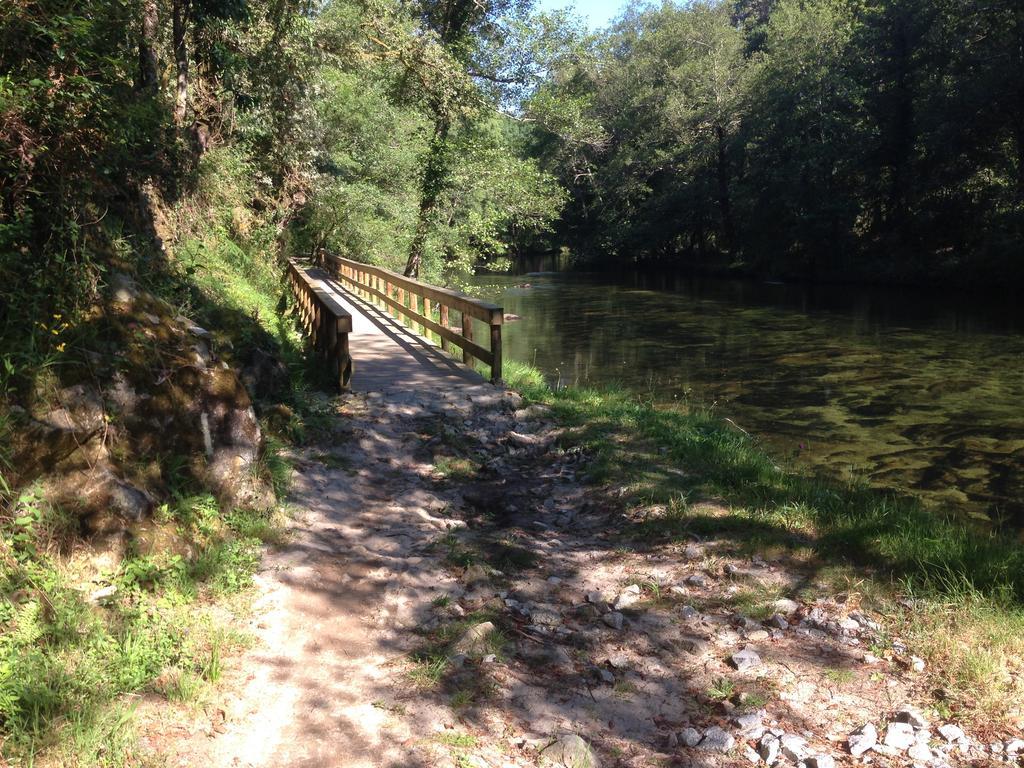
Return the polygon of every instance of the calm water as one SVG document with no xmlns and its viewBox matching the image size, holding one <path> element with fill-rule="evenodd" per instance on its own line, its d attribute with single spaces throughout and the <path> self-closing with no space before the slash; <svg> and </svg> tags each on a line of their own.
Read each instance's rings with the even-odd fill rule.
<svg viewBox="0 0 1024 768">
<path fill-rule="evenodd" d="M 477 276 L 469 291 L 494 299 L 523 319 L 506 324 L 503 342 L 506 356 L 535 364 L 553 380 L 568 384 L 616 382 L 664 401 L 683 400 L 709 405 L 773 447 L 777 453 L 839 474 L 858 475 L 879 486 L 915 492 L 927 501 L 1018 526 L 1024 525 L 1024 313 L 1013 307 L 957 307 L 944 298 L 915 299 L 903 293 L 844 288 L 812 289 L 743 282 L 663 280 L 658 285 L 617 283 L 596 276 L 535 274 L 516 277 Z"/>
</svg>

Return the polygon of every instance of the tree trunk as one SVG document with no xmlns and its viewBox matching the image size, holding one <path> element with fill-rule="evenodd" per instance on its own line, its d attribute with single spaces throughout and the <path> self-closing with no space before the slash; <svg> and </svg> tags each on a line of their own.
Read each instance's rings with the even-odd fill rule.
<svg viewBox="0 0 1024 768">
<path fill-rule="evenodd" d="M 175 127 L 182 128 L 185 122 L 188 105 L 189 62 L 186 45 L 186 27 L 190 0 L 174 0 L 172 8 L 172 44 L 176 68 L 176 85 L 174 115 Z"/>
<path fill-rule="evenodd" d="M 434 135 L 432 139 L 421 186 L 419 211 L 416 231 L 404 272 L 404 276 L 418 278 L 432 213 L 436 205 L 438 197 L 442 189 L 447 171 L 445 154 L 447 138 L 450 130 L 450 122 L 446 116 L 438 115 L 435 119 Z"/>
<path fill-rule="evenodd" d="M 729 170 L 724 129 L 720 126 L 716 126 L 717 148 L 717 174 L 719 205 L 722 218 L 723 234 L 726 248 L 731 255 L 734 247 L 735 237 L 735 231 L 731 205 L 729 185 Z"/>
<path fill-rule="evenodd" d="M 139 44 L 139 58 L 138 89 L 144 92 L 153 93 L 157 91 L 159 79 L 158 70 L 158 61 L 156 52 L 159 21 L 156 0 L 144 0 L 141 24 L 141 32 Z"/>
</svg>

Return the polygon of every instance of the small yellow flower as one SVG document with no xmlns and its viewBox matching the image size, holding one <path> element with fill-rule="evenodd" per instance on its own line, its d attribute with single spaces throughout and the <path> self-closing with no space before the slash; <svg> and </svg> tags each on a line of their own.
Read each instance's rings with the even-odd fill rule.
<svg viewBox="0 0 1024 768">
<path fill-rule="evenodd" d="M 56 346 L 56 351 L 61 352 L 65 351 L 65 343 L 61 343 Z"/>
</svg>

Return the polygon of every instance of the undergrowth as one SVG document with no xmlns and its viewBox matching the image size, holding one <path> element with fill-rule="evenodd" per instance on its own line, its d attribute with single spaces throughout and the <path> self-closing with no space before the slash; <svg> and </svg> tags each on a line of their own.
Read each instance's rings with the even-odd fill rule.
<svg viewBox="0 0 1024 768">
<path fill-rule="evenodd" d="M 95 571 L 87 567 L 94 553 L 74 540 L 74 522 L 30 490 L 22 493 L 0 520 L 0 727 L 4 736 L 3 755 L 15 765 L 32 765 L 41 752 L 65 765 L 119 765 L 132 746 L 130 707 L 124 695 L 148 689 L 174 700 L 195 700 L 206 684 L 219 679 L 222 654 L 243 642 L 241 636 L 224 625 L 213 609 L 244 592 L 258 563 L 262 543 L 277 536 L 278 526 L 267 514 L 238 510 L 222 515 L 211 496 L 182 496 L 160 508 L 154 523 L 165 527 L 181 545 L 146 554 L 132 547 L 112 569 Z M 92 573 L 90 581 L 79 580 L 82 572 Z"/>
<path fill-rule="evenodd" d="M 506 364 L 506 381 L 530 400 L 546 404 L 570 433 L 566 439 L 585 448 L 590 459 L 588 481 L 617 484 L 638 504 L 657 505 L 663 512 L 646 517 L 626 532 L 635 541 L 653 544 L 691 541 L 694 536 L 724 541 L 737 550 L 780 553 L 815 579 L 864 598 L 889 617 L 890 630 L 905 637 L 929 663 L 928 669 L 936 685 L 936 706 L 988 725 L 1024 717 L 1024 549 L 1010 534 L 978 526 L 950 512 L 926 508 L 914 498 L 896 496 L 867 486 L 804 473 L 780 464 L 752 438 L 706 409 L 661 406 L 625 391 L 572 388 L 552 390 L 534 368 L 513 362 Z"/>
</svg>

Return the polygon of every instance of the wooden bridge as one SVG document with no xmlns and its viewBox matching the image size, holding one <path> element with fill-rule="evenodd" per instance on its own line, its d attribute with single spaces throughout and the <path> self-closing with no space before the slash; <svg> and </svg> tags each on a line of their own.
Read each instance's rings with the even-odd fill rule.
<svg viewBox="0 0 1024 768">
<path fill-rule="evenodd" d="M 502 375 L 501 334 L 504 314 L 502 307 L 379 268 L 321 252 L 316 265 L 290 260 L 289 275 L 301 322 L 317 353 L 329 364 L 340 388 L 375 392 L 398 388 L 420 391 L 462 384 L 480 384 L 485 378 L 473 367 L 475 360 L 489 369 L 491 383 L 499 383 Z M 454 347 L 461 353 L 454 357 Z"/>
</svg>

